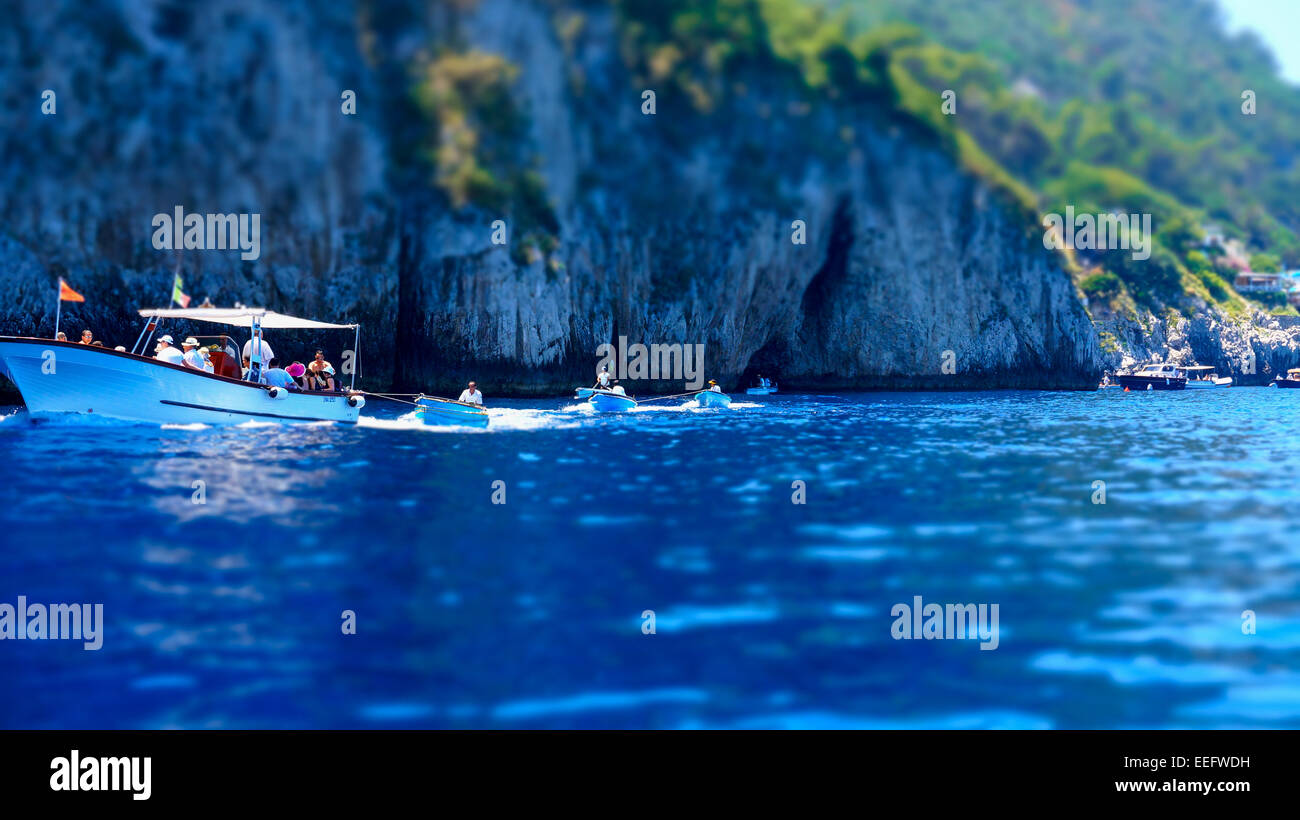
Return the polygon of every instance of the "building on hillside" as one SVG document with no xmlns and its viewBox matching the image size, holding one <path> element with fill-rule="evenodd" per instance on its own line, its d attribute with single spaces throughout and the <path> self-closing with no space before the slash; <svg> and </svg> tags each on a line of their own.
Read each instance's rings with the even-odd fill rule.
<svg viewBox="0 0 1300 820">
<path fill-rule="evenodd" d="M 1283 274 L 1277 273 L 1256 273 L 1248 271 L 1242 271 L 1237 274 L 1234 281 L 1234 287 L 1239 292 L 1248 292 L 1281 291 L 1291 284 L 1290 278 Z"/>
</svg>

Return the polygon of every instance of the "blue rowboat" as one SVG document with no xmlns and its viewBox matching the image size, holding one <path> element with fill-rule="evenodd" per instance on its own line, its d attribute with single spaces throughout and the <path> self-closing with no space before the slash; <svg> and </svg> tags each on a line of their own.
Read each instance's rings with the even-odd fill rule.
<svg viewBox="0 0 1300 820">
<path fill-rule="evenodd" d="M 778 389 L 775 387 L 751 387 L 746 390 L 746 395 L 768 395 L 777 393 Z"/>
<path fill-rule="evenodd" d="M 696 394 L 695 398 L 699 407 L 704 408 L 708 407 L 723 408 L 729 407 L 732 399 L 726 394 L 707 390 Z"/>
<path fill-rule="evenodd" d="M 627 395 L 600 390 L 595 390 L 589 400 L 591 405 L 596 411 L 605 412 L 621 412 L 629 410 L 637 406 L 636 400 Z"/>
<path fill-rule="evenodd" d="M 439 426 L 446 425 L 466 426 L 482 429 L 489 425 L 489 417 L 486 409 L 480 405 L 420 395 L 416 400 L 416 415 L 427 425 Z"/>
</svg>

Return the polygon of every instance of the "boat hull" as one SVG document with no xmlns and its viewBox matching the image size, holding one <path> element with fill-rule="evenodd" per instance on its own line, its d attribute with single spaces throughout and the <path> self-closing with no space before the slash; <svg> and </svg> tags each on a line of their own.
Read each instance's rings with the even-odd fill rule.
<svg viewBox="0 0 1300 820">
<path fill-rule="evenodd" d="M 1300 389 L 1300 380 L 1294 379 L 1287 379 L 1279 378 L 1274 380 L 1272 385 L 1281 388 L 1285 388 Z"/>
<path fill-rule="evenodd" d="M 636 407 L 637 403 L 633 398 L 623 395 L 597 391 L 593 393 L 589 401 L 590 405 L 598 412 L 622 412 L 630 410 Z"/>
<path fill-rule="evenodd" d="M 778 392 L 777 388 L 767 387 L 753 387 L 746 390 L 746 395 L 767 395 L 774 394 Z"/>
<path fill-rule="evenodd" d="M 722 408 L 729 407 L 731 403 L 731 399 L 727 394 L 710 391 L 704 391 L 695 395 L 696 401 L 700 407 L 715 407 Z"/>
<path fill-rule="evenodd" d="M 1122 375 L 1118 377 L 1121 387 L 1136 391 L 1140 390 L 1144 391 L 1148 389 L 1155 390 L 1184 390 L 1187 384 L 1187 379 L 1176 377 L 1151 377 Z"/>
<path fill-rule="evenodd" d="M 328 421 L 355 424 L 365 400 L 359 396 L 351 399 L 344 394 L 270 390 L 265 386 L 200 372 L 150 358 L 94 346 L 40 339 L 0 337 L 0 364 L 22 395 L 30 417 L 36 421 L 80 416 L 159 424 L 237 424 L 255 420 L 307 422 Z"/>
<path fill-rule="evenodd" d="M 488 413 L 482 406 L 455 401 L 421 396 L 416 401 L 417 406 L 416 414 L 425 424 L 434 426 L 445 425 L 465 426 L 480 429 L 488 427 L 489 423 Z"/>
</svg>

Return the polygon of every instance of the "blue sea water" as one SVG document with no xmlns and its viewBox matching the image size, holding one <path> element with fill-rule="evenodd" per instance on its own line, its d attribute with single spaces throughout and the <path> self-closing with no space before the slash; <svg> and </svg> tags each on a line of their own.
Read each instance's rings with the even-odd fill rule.
<svg viewBox="0 0 1300 820">
<path fill-rule="evenodd" d="M 642 409 L 627 415 L 594 415 L 562 400 L 496 402 L 487 432 L 431 429 L 376 401 L 358 427 L 253 423 L 233 428 L 33 424 L 20 412 L 0 419 L 0 602 L 103 603 L 106 624 L 99 652 L 69 641 L 0 641 L 0 728 L 774 727 L 1300 727 L 1300 444 L 1293 391 L 1236 388 L 1217 391 L 1143 394 L 1027 392 L 740 396 L 730 410 Z M 892 607 L 914 601 L 999 605 L 998 648 L 981 651 L 978 640 L 894 640 Z M 343 611 L 355 612 L 356 635 L 342 634 Z M 794 482 L 803 482 L 807 503 L 793 504 Z M 1243 611 L 1255 613 L 1255 634 L 1243 630 Z"/>
</svg>

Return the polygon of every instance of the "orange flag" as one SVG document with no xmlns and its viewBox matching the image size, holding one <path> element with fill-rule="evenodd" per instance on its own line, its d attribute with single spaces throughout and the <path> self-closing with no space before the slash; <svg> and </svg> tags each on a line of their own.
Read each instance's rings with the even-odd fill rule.
<svg viewBox="0 0 1300 820">
<path fill-rule="evenodd" d="M 74 290 L 60 277 L 59 281 L 60 289 L 59 299 L 62 301 L 85 302 L 84 296 Z"/>
</svg>

